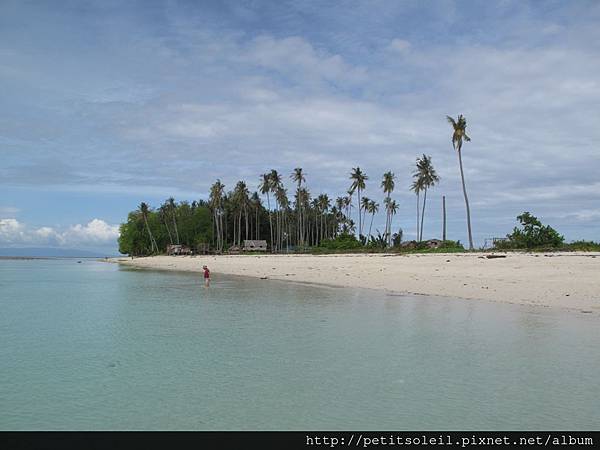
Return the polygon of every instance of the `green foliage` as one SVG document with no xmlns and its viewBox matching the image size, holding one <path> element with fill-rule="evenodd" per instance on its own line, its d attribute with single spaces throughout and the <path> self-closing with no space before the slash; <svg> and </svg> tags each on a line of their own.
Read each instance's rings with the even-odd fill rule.
<svg viewBox="0 0 600 450">
<path fill-rule="evenodd" d="M 354 250 L 363 247 L 361 243 L 354 235 L 347 233 L 342 233 L 334 239 L 327 239 L 322 241 L 319 246 L 320 248 L 330 250 Z"/>
<path fill-rule="evenodd" d="M 520 223 L 522 228 L 515 227 L 512 233 L 508 235 L 506 240 L 496 243 L 496 249 L 525 249 L 548 248 L 552 249 L 562 247 L 565 238 L 548 225 L 544 226 L 537 218 L 528 212 L 525 212 L 516 218 Z"/>
<path fill-rule="evenodd" d="M 462 244 L 458 241 L 446 240 L 441 243 L 438 248 L 431 248 L 427 245 L 427 241 L 418 242 L 413 240 L 403 247 L 401 247 L 401 252 L 418 253 L 443 253 L 464 252 L 465 250 Z"/>
<path fill-rule="evenodd" d="M 212 243 L 212 222 L 210 210 L 205 206 L 200 206 L 195 203 L 182 202 L 174 205 L 173 210 L 162 216 L 159 210 L 148 209 L 146 214 L 149 228 L 157 244 L 159 253 L 165 252 L 168 244 L 175 243 L 175 232 L 174 228 L 176 223 L 180 244 L 194 248 L 200 243 Z M 152 254 L 152 246 L 149 234 L 145 224 L 144 214 L 138 210 L 130 212 L 126 223 L 121 224 L 118 241 L 120 253 L 136 256 L 140 256 Z"/>
<path fill-rule="evenodd" d="M 600 251 L 600 243 L 592 241 L 579 240 L 581 241 L 575 241 L 571 243 L 563 245 L 563 249 L 569 251 Z"/>
<path fill-rule="evenodd" d="M 368 244 L 367 243 L 368 248 L 375 250 L 382 250 L 386 248 L 387 244 L 385 236 L 383 235 L 378 231 L 377 236 L 370 236 L 370 238 Z"/>
</svg>

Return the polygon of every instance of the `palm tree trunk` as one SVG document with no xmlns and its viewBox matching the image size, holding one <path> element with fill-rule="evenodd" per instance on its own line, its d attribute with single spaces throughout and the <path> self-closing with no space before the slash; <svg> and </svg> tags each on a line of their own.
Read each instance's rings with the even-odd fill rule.
<svg viewBox="0 0 600 450">
<path fill-rule="evenodd" d="M 375 213 L 374 214 L 373 212 L 372 217 L 370 224 L 369 231 L 369 236 L 371 236 L 371 233 L 373 221 Z"/>
<path fill-rule="evenodd" d="M 165 221 L 166 217 L 163 217 L 163 221 L 169 237 L 170 244 L 173 244 L 172 234 L 171 233 L 168 224 L 167 220 L 166 219 Z"/>
<path fill-rule="evenodd" d="M 245 239 L 248 240 L 249 236 L 249 218 L 248 211 L 246 207 L 244 207 L 245 225 Z"/>
<path fill-rule="evenodd" d="M 389 209 L 386 204 L 386 227 L 385 236 L 386 242 L 389 247 L 390 244 L 390 213 Z"/>
<path fill-rule="evenodd" d="M 442 240 L 445 241 L 446 241 L 446 206 L 445 197 L 444 195 L 442 199 L 443 213 L 443 227 Z"/>
<path fill-rule="evenodd" d="M 172 216 L 175 230 L 176 238 L 176 243 L 178 244 L 180 243 L 178 231 L 175 214 L 175 208 L 173 208 L 172 211 Z"/>
<path fill-rule="evenodd" d="M 220 229 L 221 238 L 220 243 L 220 250 L 221 252 L 224 248 L 224 241 L 226 236 L 223 225 L 223 217 L 224 213 L 223 212 L 219 215 Z"/>
<path fill-rule="evenodd" d="M 361 213 L 361 201 L 360 188 L 357 189 L 358 197 L 358 210 L 359 228 L 358 226 L 359 238 L 362 233 Z"/>
<path fill-rule="evenodd" d="M 416 232 L 416 240 L 419 241 L 419 229 L 420 229 L 419 225 L 419 221 L 420 201 L 420 195 L 417 191 L 417 205 L 416 224 L 417 225 Z"/>
<path fill-rule="evenodd" d="M 268 213 L 269 214 L 270 234 L 270 240 L 271 252 L 275 251 L 274 250 L 273 239 L 273 231 L 272 216 L 270 206 L 270 202 L 269 193 L 267 190 Z"/>
<path fill-rule="evenodd" d="M 422 210 L 421 220 L 420 227 L 420 232 L 419 241 L 422 241 L 423 237 L 423 232 L 424 216 L 426 204 L 427 193 L 427 189 L 425 189 L 424 196 L 424 200 Z"/>
<path fill-rule="evenodd" d="M 144 219 L 147 230 L 150 238 L 151 244 L 151 252 L 153 252 L 155 247 L 158 253 L 158 247 L 155 241 L 152 233 L 149 226 L 147 219 L 147 218 L 144 214 Z"/>
<path fill-rule="evenodd" d="M 461 149 L 458 150 L 459 163 L 461 175 L 462 185 L 465 202 L 466 207 L 467 219 L 468 232 L 469 244 L 469 250 L 473 250 L 474 248 L 473 244 L 471 224 L 470 211 L 469 203 L 465 184 L 463 168 L 462 162 Z"/>
</svg>

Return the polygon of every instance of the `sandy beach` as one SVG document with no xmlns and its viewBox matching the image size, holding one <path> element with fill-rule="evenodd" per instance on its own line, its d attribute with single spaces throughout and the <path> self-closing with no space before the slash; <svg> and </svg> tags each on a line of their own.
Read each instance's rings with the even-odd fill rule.
<svg viewBox="0 0 600 450">
<path fill-rule="evenodd" d="M 488 259 L 489 253 L 457 254 L 421 254 L 399 255 L 392 254 L 352 255 L 277 255 L 177 256 L 159 256 L 130 259 L 124 257 L 111 260 L 124 265 L 151 269 L 200 272 L 203 264 L 208 264 L 215 279 L 221 274 L 256 277 L 266 280 L 283 280 L 343 287 L 358 287 L 383 290 L 392 294 L 416 294 L 453 297 L 578 310 L 600 315 L 600 253 L 519 253 L 497 254 L 507 257 Z"/>
</svg>

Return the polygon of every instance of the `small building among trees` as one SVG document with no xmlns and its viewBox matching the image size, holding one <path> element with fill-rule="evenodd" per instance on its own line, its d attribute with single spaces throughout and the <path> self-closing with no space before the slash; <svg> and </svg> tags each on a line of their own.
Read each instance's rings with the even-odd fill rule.
<svg viewBox="0 0 600 450">
<path fill-rule="evenodd" d="M 265 240 L 244 240 L 243 242 L 243 246 L 242 250 L 246 252 L 249 251 L 267 251 L 267 241 Z"/>
<path fill-rule="evenodd" d="M 190 247 L 184 245 L 176 244 L 169 244 L 166 249 L 167 253 L 167 255 L 173 256 L 174 255 L 191 255 L 192 251 Z"/>
</svg>

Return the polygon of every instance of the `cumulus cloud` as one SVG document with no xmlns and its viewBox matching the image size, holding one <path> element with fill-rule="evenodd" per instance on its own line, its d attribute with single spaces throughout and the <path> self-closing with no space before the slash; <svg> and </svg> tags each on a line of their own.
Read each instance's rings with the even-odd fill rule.
<svg viewBox="0 0 600 450">
<path fill-rule="evenodd" d="M 46 245 L 68 247 L 88 247 L 110 245 L 114 245 L 119 233 L 118 225 L 111 225 L 100 219 L 94 219 L 84 225 L 80 224 L 73 225 L 63 229 L 58 229 L 51 227 L 44 226 L 38 228 L 30 227 L 14 218 L 8 218 L 6 219 L 0 219 L 0 245 L 39 245 L 44 246 Z"/>
</svg>

